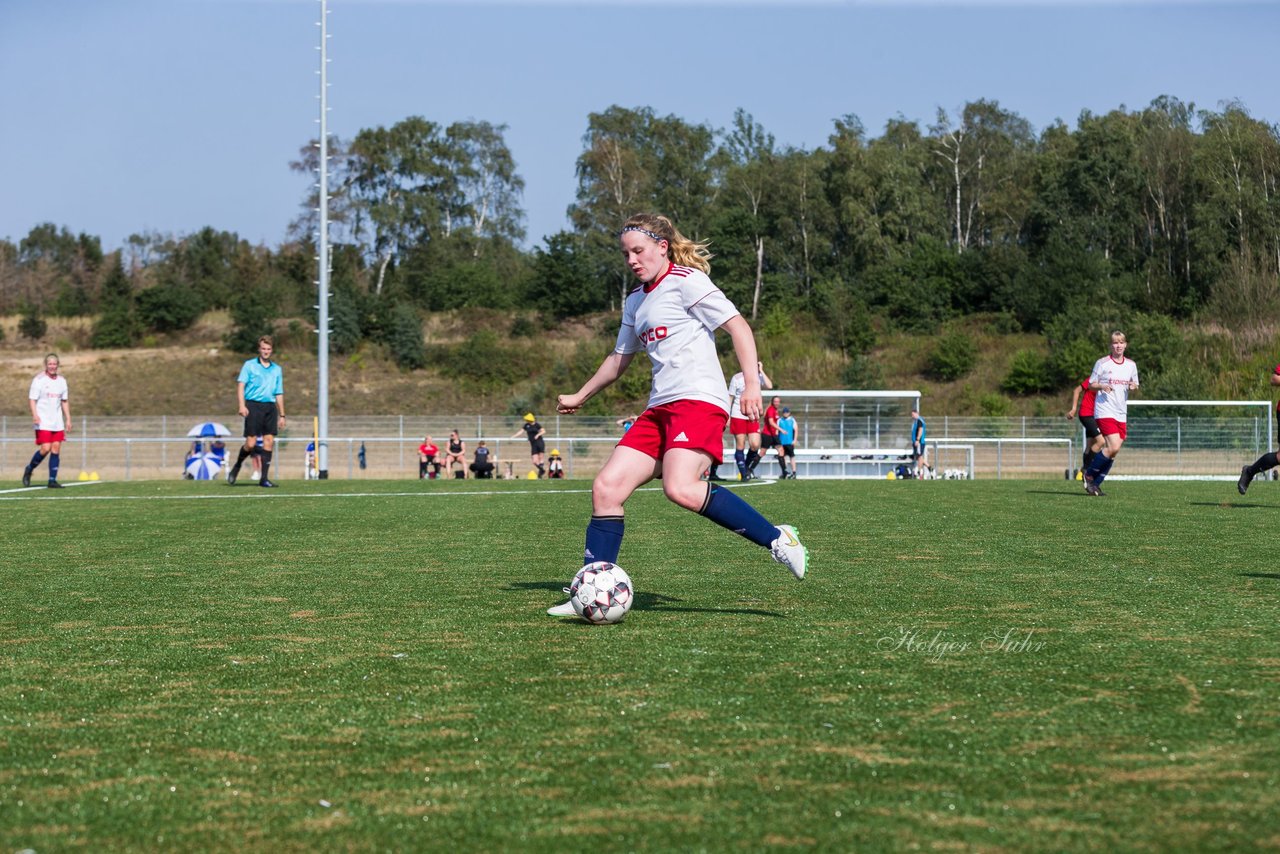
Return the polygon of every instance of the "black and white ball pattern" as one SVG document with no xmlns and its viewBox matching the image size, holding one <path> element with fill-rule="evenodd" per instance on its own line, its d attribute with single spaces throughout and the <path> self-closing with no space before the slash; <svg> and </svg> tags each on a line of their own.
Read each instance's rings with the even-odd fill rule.
<svg viewBox="0 0 1280 854">
<path fill-rule="evenodd" d="M 615 564 L 605 561 L 598 561 L 581 567 L 570 586 L 570 600 L 576 614 L 589 622 L 597 624 L 620 623 L 630 609 L 634 596 L 631 579 L 625 570 Z"/>
</svg>

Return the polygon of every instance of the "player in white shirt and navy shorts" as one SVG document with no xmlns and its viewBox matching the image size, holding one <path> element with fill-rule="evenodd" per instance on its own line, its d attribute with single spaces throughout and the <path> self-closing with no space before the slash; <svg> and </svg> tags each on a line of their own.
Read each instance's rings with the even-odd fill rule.
<svg viewBox="0 0 1280 854">
<path fill-rule="evenodd" d="M 37 450 L 23 472 L 22 483 L 24 487 L 29 487 L 34 470 L 47 456 L 49 460 L 49 471 L 47 484 L 48 488 L 63 488 L 57 479 L 60 462 L 60 449 L 71 423 L 67 380 L 59 374 L 60 360 L 56 354 L 50 353 L 44 358 L 45 370 L 34 377 L 29 390 L 29 403 L 34 425 Z"/>
<path fill-rule="evenodd" d="M 758 422 L 763 411 L 756 346 L 750 326 L 727 297 L 710 281 L 707 245 L 684 237 L 666 217 L 643 213 L 627 220 L 618 236 L 625 261 L 641 284 L 625 300 L 621 325 L 614 350 L 576 393 L 559 395 L 557 409 L 560 414 L 573 414 L 596 394 L 618 379 L 642 349 L 652 364 L 651 395 L 646 409 L 626 432 L 592 483 L 592 517 L 587 527 L 583 564 L 599 561 L 617 562 L 624 533 L 623 505 L 637 488 L 659 477 L 667 498 L 770 550 L 775 560 L 788 567 L 797 579 L 804 578 L 808 556 L 793 525 L 775 526 L 730 490 L 702 480 L 702 473 L 722 459 L 722 434 L 728 418 L 730 399 L 715 347 L 715 330 L 724 329 L 730 336 L 740 366 L 752 369 L 741 397 L 743 415 Z M 548 609 L 553 616 L 573 616 L 570 602 Z"/>
<path fill-rule="evenodd" d="M 1097 360 L 1089 378 L 1089 389 L 1097 392 L 1094 404 L 1094 416 L 1105 442 L 1104 446 L 1084 470 L 1083 477 L 1086 494 L 1102 497 L 1101 485 L 1127 437 L 1127 404 L 1129 392 L 1139 387 L 1138 369 L 1134 361 L 1124 356 L 1128 341 L 1122 331 L 1114 331 L 1111 336 L 1111 349 L 1109 354 Z"/>
</svg>

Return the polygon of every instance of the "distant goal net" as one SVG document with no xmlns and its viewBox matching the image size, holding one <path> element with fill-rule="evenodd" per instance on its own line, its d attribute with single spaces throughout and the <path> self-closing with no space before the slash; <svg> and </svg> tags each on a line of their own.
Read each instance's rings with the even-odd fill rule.
<svg viewBox="0 0 1280 854">
<path fill-rule="evenodd" d="M 921 392 L 912 390 L 842 391 L 838 390 L 764 390 L 765 406 L 775 397 L 780 398 L 780 406 L 789 408 L 797 423 L 796 450 L 797 475 L 801 478 L 882 478 L 910 462 L 912 409 L 920 406 Z M 771 452 L 756 471 L 768 478 L 777 473 L 776 458 Z M 954 453 L 955 460 L 964 460 L 963 453 Z M 726 448 L 728 459 L 732 459 L 732 448 Z"/>
<path fill-rule="evenodd" d="M 1241 467 L 1274 448 L 1275 414 L 1269 401 L 1171 400 L 1130 399 L 1128 406 L 1127 437 L 1111 479 L 1181 480 L 1237 480 Z"/>
</svg>

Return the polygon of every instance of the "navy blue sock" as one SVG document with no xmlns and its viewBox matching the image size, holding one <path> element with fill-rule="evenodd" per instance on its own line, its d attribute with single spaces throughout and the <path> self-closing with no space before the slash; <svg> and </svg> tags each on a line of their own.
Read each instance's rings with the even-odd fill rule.
<svg viewBox="0 0 1280 854">
<path fill-rule="evenodd" d="M 1103 454 L 1097 455 L 1104 460 L 1099 472 L 1094 478 L 1095 484 L 1099 485 L 1103 482 L 1110 471 L 1114 462 L 1114 458 L 1107 457 Z"/>
<path fill-rule="evenodd" d="M 745 458 L 745 452 L 742 450 L 736 450 L 734 456 L 735 464 L 740 475 L 744 477 L 747 473 Z"/>
<path fill-rule="evenodd" d="M 49 456 L 49 480 L 54 482 L 57 478 L 58 472 L 60 465 L 60 453 L 51 453 Z"/>
<path fill-rule="evenodd" d="M 37 449 L 28 465 L 28 469 L 34 470 L 40 463 L 45 458 L 45 454 Z"/>
<path fill-rule="evenodd" d="M 699 512 L 719 525 L 742 536 L 768 549 L 781 532 L 753 507 L 730 490 L 710 485 L 707 500 Z"/>
<path fill-rule="evenodd" d="M 597 561 L 617 562 L 624 533 L 624 516 L 597 516 L 593 515 L 587 527 L 584 556 L 584 565 Z"/>
<path fill-rule="evenodd" d="M 1084 477 L 1091 480 L 1095 480 L 1099 475 L 1104 463 L 1107 459 L 1106 455 L 1099 451 L 1090 462 L 1085 470 Z"/>
</svg>

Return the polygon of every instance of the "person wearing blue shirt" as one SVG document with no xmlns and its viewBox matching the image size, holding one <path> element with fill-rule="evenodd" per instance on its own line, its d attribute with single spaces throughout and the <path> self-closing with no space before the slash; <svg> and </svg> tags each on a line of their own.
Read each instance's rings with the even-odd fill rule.
<svg viewBox="0 0 1280 854">
<path fill-rule="evenodd" d="M 272 361 L 273 340 L 269 335 L 258 339 L 258 356 L 245 362 L 238 377 L 237 386 L 239 413 L 245 420 L 244 432 L 245 442 L 227 478 L 229 484 L 234 485 L 244 460 L 253 454 L 260 459 L 260 486 L 270 488 L 277 486 L 269 478 L 269 470 L 277 431 L 285 422 L 282 368 Z M 257 447 L 260 436 L 262 445 Z"/>
<path fill-rule="evenodd" d="M 783 407 L 781 414 L 777 421 L 777 437 L 780 450 L 780 465 L 783 471 L 781 479 L 796 479 L 795 442 L 798 427 L 789 407 Z"/>
<path fill-rule="evenodd" d="M 914 462 L 914 478 L 921 478 L 927 465 L 927 424 L 917 409 L 911 409 L 912 420 L 911 433 L 912 448 L 911 455 Z"/>
</svg>

